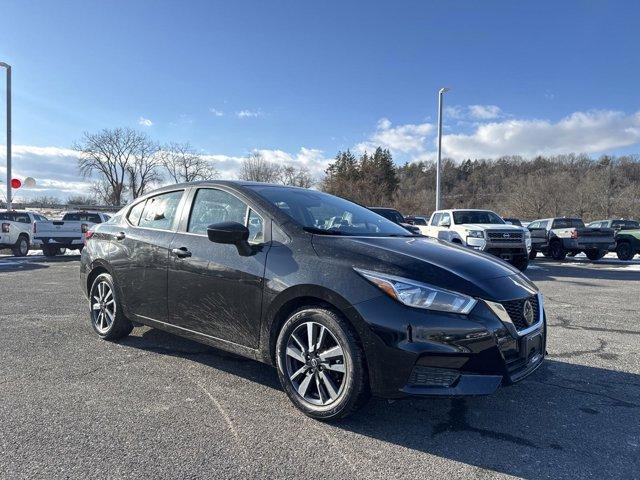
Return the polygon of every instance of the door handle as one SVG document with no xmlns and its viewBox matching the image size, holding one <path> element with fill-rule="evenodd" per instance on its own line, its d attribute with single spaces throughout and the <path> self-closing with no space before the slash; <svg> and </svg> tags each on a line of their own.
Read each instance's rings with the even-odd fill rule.
<svg viewBox="0 0 640 480">
<path fill-rule="evenodd" d="M 178 248 L 173 248 L 170 252 L 179 258 L 187 258 L 192 256 L 192 253 L 186 248 L 188 247 L 182 247 Z"/>
<path fill-rule="evenodd" d="M 124 232 L 119 232 L 115 234 L 115 239 L 117 240 L 121 240 L 125 239 L 126 236 Z"/>
</svg>

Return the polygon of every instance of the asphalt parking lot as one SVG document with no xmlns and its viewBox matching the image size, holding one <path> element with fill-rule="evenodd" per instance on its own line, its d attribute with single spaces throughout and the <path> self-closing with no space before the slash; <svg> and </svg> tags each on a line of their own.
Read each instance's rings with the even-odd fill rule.
<svg viewBox="0 0 640 480">
<path fill-rule="evenodd" d="M 544 292 L 549 320 L 549 356 L 545 365 L 529 378 L 490 397 L 397 401 L 372 400 L 363 410 L 339 423 L 326 424 L 308 419 L 293 407 L 279 386 L 275 370 L 254 361 L 246 360 L 149 328 L 136 328 L 130 337 L 116 344 L 99 340 L 89 326 L 87 304 L 78 287 L 78 255 L 49 259 L 36 255 L 24 259 L 0 258 L 0 478 L 471 478 L 514 476 L 528 478 L 640 478 L 640 260 L 629 266 L 609 259 L 593 264 L 574 258 L 562 264 L 540 259 L 527 273 Z"/>
</svg>

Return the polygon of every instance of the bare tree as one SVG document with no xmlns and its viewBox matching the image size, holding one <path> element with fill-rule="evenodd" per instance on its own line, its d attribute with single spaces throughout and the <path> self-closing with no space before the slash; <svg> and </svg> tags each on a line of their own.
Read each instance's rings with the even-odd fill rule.
<svg viewBox="0 0 640 480">
<path fill-rule="evenodd" d="M 133 199 L 137 198 L 146 192 L 150 186 L 160 181 L 162 177 L 159 172 L 159 168 L 161 165 L 161 160 L 158 155 L 159 148 L 158 144 L 145 135 L 138 139 L 137 149 L 136 147 L 127 168 L 129 184 L 129 189 Z"/>
<path fill-rule="evenodd" d="M 175 183 L 190 182 L 200 180 L 209 180 L 217 177 L 217 172 L 212 163 L 196 153 L 189 143 L 170 143 L 162 148 L 158 154 L 163 167 L 165 168 L 169 176 Z"/>
<path fill-rule="evenodd" d="M 94 186 L 94 190 L 101 199 L 110 204 L 121 205 L 128 187 L 134 199 L 143 193 L 151 184 L 159 179 L 157 171 L 158 166 L 156 154 L 158 149 L 157 144 L 150 139 L 146 134 L 127 128 L 116 128 L 114 129 L 105 129 L 97 133 L 84 133 L 83 138 L 73 146 L 80 154 L 78 165 L 80 172 L 85 178 L 98 176 L 98 181 Z"/>
<path fill-rule="evenodd" d="M 305 188 L 309 188 L 313 184 L 313 180 L 308 170 L 304 167 L 297 168 L 293 166 L 290 165 L 283 167 L 281 169 L 280 181 L 285 185 L 296 186 Z"/>
<path fill-rule="evenodd" d="M 280 181 L 282 172 L 281 166 L 273 162 L 267 161 L 260 152 L 253 152 L 248 157 L 244 158 L 239 175 L 241 180 L 271 183 L 276 183 Z"/>
</svg>

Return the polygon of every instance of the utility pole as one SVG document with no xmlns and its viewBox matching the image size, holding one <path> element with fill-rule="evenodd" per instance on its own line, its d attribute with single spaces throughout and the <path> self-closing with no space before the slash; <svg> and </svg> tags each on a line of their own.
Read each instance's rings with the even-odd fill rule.
<svg viewBox="0 0 640 480">
<path fill-rule="evenodd" d="M 444 87 L 439 90 L 438 95 L 438 137 L 437 160 L 436 185 L 436 210 L 440 210 L 441 206 L 441 156 L 442 134 L 442 122 L 443 100 L 443 94 L 451 89 L 447 87 Z"/>
<path fill-rule="evenodd" d="M 11 180 L 12 176 L 11 167 L 11 150 L 12 146 L 11 129 L 11 66 L 3 62 L 0 62 L 0 67 L 4 67 L 6 70 L 6 140 L 6 156 L 7 166 L 6 170 L 7 174 L 6 190 L 7 210 L 11 210 L 12 196 L 12 191 Z"/>
</svg>

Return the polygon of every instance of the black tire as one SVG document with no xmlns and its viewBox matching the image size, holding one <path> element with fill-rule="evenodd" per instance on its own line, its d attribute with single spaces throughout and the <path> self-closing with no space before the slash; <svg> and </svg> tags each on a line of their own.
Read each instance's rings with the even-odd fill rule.
<svg viewBox="0 0 640 480">
<path fill-rule="evenodd" d="M 602 258 L 606 254 L 606 250 L 596 249 L 590 249 L 585 251 L 585 253 L 588 259 L 592 261 L 596 261 Z"/>
<path fill-rule="evenodd" d="M 537 257 L 537 253 L 538 253 L 536 250 L 532 249 L 529 253 L 529 257 L 528 255 L 529 260 L 533 260 Z"/>
<path fill-rule="evenodd" d="M 626 261 L 632 260 L 635 254 L 631 243 L 627 241 L 622 241 L 624 242 L 619 242 L 616 248 L 616 252 L 618 259 Z"/>
<path fill-rule="evenodd" d="M 96 277 L 91 287 L 89 296 L 90 300 L 90 316 L 91 324 L 95 332 L 102 338 L 106 340 L 116 340 L 125 337 L 130 334 L 133 329 L 133 325 L 131 321 L 124 316 L 122 307 L 111 275 L 107 273 L 102 273 Z"/>
<path fill-rule="evenodd" d="M 279 333 L 276 345 L 276 361 L 279 378 L 283 388 L 294 405 L 309 417 L 322 420 L 331 420 L 343 418 L 363 406 L 370 396 L 367 368 L 363 350 L 351 325 L 343 318 L 332 310 L 316 307 L 300 308 L 288 318 Z M 296 339 L 301 330 L 307 331 L 308 324 L 312 324 L 312 341 L 301 343 Z M 341 356 L 333 356 L 333 362 L 322 358 L 322 354 L 340 348 Z M 296 349 L 296 357 L 287 352 L 293 345 Z M 302 379 L 298 384 L 294 384 L 295 378 Z M 321 328 L 326 329 L 324 334 L 320 333 Z M 343 374 L 336 370 L 342 368 Z M 318 338 L 323 338 L 316 345 Z M 314 330 L 318 335 L 313 335 Z"/>
<path fill-rule="evenodd" d="M 529 257 L 525 257 L 521 259 L 517 259 L 513 261 L 512 265 L 522 272 L 526 271 L 528 267 L 529 261 Z"/>
<path fill-rule="evenodd" d="M 15 244 L 12 248 L 12 252 L 14 256 L 19 257 L 23 257 L 27 255 L 29 251 L 29 246 L 30 248 L 28 236 L 24 234 L 20 234 Z"/>
<path fill-rule="evenodd" d="M 550 243 L 549 248 L 549 254 L 554 260 L 563 261 L 566 257 L 567 253 L 563 246 L 561 241 L 556 240 Z"/>
<path fill-rule="evenodd" d="M 43 245 L 42 248 L 43 253 L 45 257 L 51 257 L 55 256 L 57 252 L 57 248 L 46 245 Z"/>
</svg>

